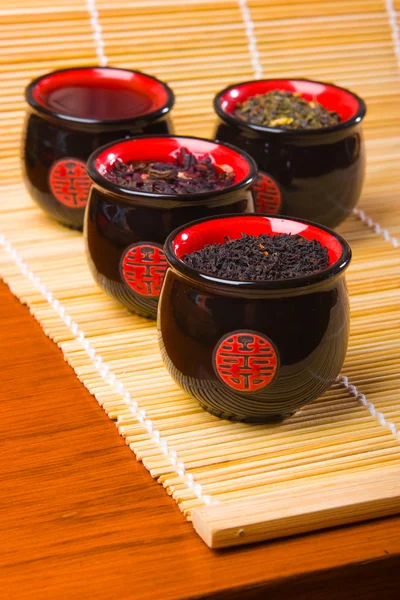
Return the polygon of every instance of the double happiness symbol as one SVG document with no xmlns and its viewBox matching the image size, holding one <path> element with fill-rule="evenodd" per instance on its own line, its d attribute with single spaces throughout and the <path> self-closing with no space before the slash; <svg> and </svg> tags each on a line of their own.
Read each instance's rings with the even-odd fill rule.
<svg viewBox="0 0 400 600">
<path fill-rule="evenodd" d="M 54 163 L 50 172 L 49 182 L 51 191 L 58 201 L 68 207 L 73 208 L 84 208 L 86 205 L 91 185 L 91 182 L 86 171 L 85 163 L 77 159 L 69 158 L 65 158 Z"/>
<path fill-rule="evenodd" d="M 278 214 L 282 203 L 282 195 L 278 183 L 270 176 L 262 172 L 260 172 L 252 187 L 255 206 L 255 211 L 261 213 Z"/>
<path fill-rule="evenodd" d="M 225 335 L 218 344 L 214 352 L 214 367 L 217 374 L 222 381 L 230 387 L 241 392 L 252 392 L 260 390 L 270 384 L 274 378 L 278 367 L 278 359 L 277 354 L 270 340 L 261 334 L 249 331 L 237 331 Z"/>
<path fill-rule="evenodd" d="M 157 244 L 146 242 L 141 242 L 132 245 L 126 250 L 122 257 L 121 264 L 121 269 L 123 277 L 128 286 L 135 292 L 143 296 L 159 297 L 163 280 L 167 266 L 167 262 L 161 246 Z"/>
</svg>

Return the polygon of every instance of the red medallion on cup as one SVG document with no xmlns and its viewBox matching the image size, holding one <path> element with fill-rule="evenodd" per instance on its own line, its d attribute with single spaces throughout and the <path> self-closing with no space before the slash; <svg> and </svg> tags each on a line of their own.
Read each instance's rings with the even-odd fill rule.
<svg viewBox="0 0 400 600">
<path fill-rule="evenodd" d="M 126 250 L 121 259 L 121 271 L 124 280 L 133 291 L 143 296 L 158 297 L 160 293 L 163 280 L 167 266 L 167 262 L 163 251 L 161 245 L 149 242 L 141 242 L 132 245 Z"/>
<path fill-rule="evenodd" d="M 54 163 L 50 171 L 49 180 L 50 189 L 56 199 L 61 203 L 70 208 L 84 208 L 86 205 L 91 185 L 91 182 L 87 174 L 85 163 L 80 160 L 72 158 L 64 158 Z"/>
<path fill-rule="evenodd" d="M 278 356 L 273 344 L 266 336 L 258 332 L 241 330 L 232 332 L 224 336 L 218 343 L 214 351 L 214 369 L 221 380 L 230 387 L 241 392 L 253 392 L 263 389 L 273 381 L 278 369 Z"/>
<path fill-rule="evenodd" d="M 259 213 L 278 214 L 282 204 L 282 194 L 278 183 L 269 175 L 260 171 L 258 176 L 252 187 L 253 194 L 255 205 L 255 211 Z"/>
</svg>

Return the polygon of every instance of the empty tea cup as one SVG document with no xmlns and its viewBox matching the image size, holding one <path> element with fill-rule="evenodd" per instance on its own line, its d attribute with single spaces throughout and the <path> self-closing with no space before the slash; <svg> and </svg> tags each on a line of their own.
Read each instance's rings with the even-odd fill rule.
<svg viewBox="0 0 400 600">
<path fill-rule="evenodd" d="M 172 125 L 169 115 L 174 103 L 174 94 L 166 84 L 144 73 L 111 67 L 84 67 L 57 71 L 41 76 L 30 83 L 26 90 L 26 100 L 29 106 L 24 131 L 23 170 L 26 187 L 34 200 L 47 214 L 65 225 L 78 229 L 82 229 L 84 212 L 91 184 L 86 171 L 86 159 L 97 148 L 111 141 L 136 134 L 172 133 Z"/>
</svg>

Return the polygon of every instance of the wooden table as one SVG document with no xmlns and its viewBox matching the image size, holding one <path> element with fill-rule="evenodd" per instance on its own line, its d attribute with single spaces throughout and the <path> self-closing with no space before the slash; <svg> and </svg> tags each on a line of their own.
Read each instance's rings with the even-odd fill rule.
<svg viewBox="0 0 400 600">
<path fill-rule="evenodd" d="M 0 411 L 1 445 L 1 519 L 0 598 L 22 599 L 166 599 L 201 598 L 226 599 L 247 598 L 313 600 L 359 598 L 365 600 L 397 600 L 400 596 L 400 516 L 245 548 L 216 552 L 207 548 L 183 517 L 174 502 L 136 460 L 99 406 L 79 382 L 55 345 L 46 338 L 28 310 L 15 299 L 4 284 L 0 283 L 0 370 L 2 379 Z"/>
</svg>

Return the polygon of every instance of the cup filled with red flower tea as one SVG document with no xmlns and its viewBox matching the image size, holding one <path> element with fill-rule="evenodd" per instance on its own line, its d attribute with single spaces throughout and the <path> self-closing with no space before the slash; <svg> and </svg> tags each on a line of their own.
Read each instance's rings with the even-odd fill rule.
<svg viewBox="0 0 400 600">
<path fill-rule="evenodd" d="M 309 220 L 334 228 L 352 212 L 360 196 L 364 176 L 365 164 L 364 147 L 361 124 L 366 112 L 366 106 L 362 99 L 350 91 L 335 85 L 303 79 L 266 79 L 240 83 L 226 88 L 217 94 L 214 100 L 214 108 L 218 116 L 215 138 L 222 141 L 233 143 L 250 154 L 257 162 L 259 173 L 258 178 L 253 187 L 256 211 L 262 213 L 286 215 Z"/>
<path fill-rule="evenodd" d="M 195 219 L 229 213 L 243 214 L 254 211 L 251 187 L 257 175 L 257 168 L 252 158 L 229 145 L 194 137 L 152 136 L 122 140 L 99 149 L 89 157 L 87 169 L 93 184 L 86 213 L 84 230 L 89 264 L 94 277 L 105 292 L 139 315 L 156 319 L 158 299 L 167 264 L 163 250 L 165 238 L 176 228 Z"/>
<path fill-rule="evenodd" d="M 346 241 L 334 231 L 307 221 L 253 214 L 244 216 L 230 215 L 201 220 L 182 226 L 169 235 L 164 246 L 168 266 L 160 298 L 158 324 L 161 353 L 166 366 L 175 381 L 207 410 L 222 418 L 251 422 L 278 422 L 293 414 L 298 408 L 315 399 L 329 388 L 339 374 L 345 357 L 349 334 L 349 306 L 344 274 L 351 260 L 351 250 Z"/>
<path fill-rule="evenodd" d="M 165 83 L 141 72 L 111 67 L 85 67 L 57 71 L 41 76 L 30 83 L 25 91 L 28 108 L 24 134 L 24 149 L 23 168 L 25 184 L 33 199 L 47 214 L 67 226 L 78 229 L 82 229 L 84 212 L 91 184 L 86 171 L 86 162 L 90 154 L 100 146 L 123 137 L 139 134 L 172 134 L 172 125 L 169 114 L 174 104 L 174 93 Z"/>
</svg>

